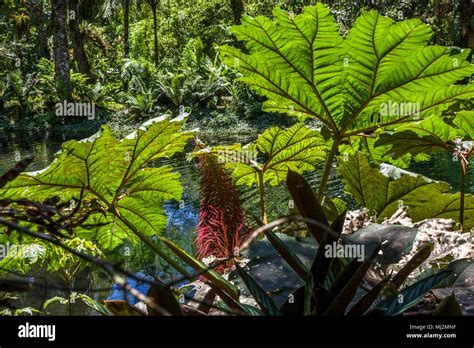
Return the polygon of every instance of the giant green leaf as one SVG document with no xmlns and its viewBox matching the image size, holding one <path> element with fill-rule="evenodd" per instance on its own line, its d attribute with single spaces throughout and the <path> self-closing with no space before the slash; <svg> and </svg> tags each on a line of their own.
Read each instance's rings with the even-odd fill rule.
<svg viewBox="0 0 474 348">
<path fill-rule="evenodd" d="M 390 153 L 390 145 L 380 145 L 376 146 L 379 134 L 381 130 L 379 130 L 370 136 L 353 136 L 349 138 L 349 142 L 340 146 L 340 152 L 346 156 L 360 152 L 364 154 L 370 163 L 377 165 L 384 162 L 388 162 L 400 168 L 405 168 L 409 167 L 412 157 L 410 154 L 406 154 L 397 158 L 392 157 L 393 154 Z M 419 155 L 414 159 L 426 159 L 424 155 L 423 156 Z"/>
<path fill-rule="evenodd" d="M 458 113 L 457 114 L 454 123 L 460 130 L 462 134 L 464 140 L 474 140 L 474 111 L 462 111 Z"/>
<path fill-rule="evenodd" d="M 246 17 L 242 19 L 242 25 L 231 28 L 239 40 L 245 41 L 251 54 L 247 55 L 235 48 L 227 46 L 220 48 L 225 63 L 235 66 L 245 74 L 242 79 L 260 94 L 268 98 L 264 105 L 264 110 L 284 113 L 288 113 L 294 116 L 313 117 L 317 115 L 327 123 L 332 123 L 332 114 L 342 114 L 342 106 L 338 101 L 338 95 L 340 91 L 342 65 L 338 63 L 341 58 L 339 44 L 343 41 L 338 32 L 338 28 L 328 8 L 320 5 L 306 8 L 302 14 L 294 17 L 276 7 L 274 11 L 275 21 L 262 17 L 253 18 Z"/>
<path fill-rule="evenodd" d="M 44 170 L 38 172 L 22 174 L 15 180 L 9 183 L 1 193 L 1 197 L 20 198 L 27 197 L 32 200 L 42 201 L 53 196 L 59 196 L 64 202 L 78 196 L 84 190 L 83 204 L 94 204 L 101 208 L 89 217 L 88 222 L 92 224 L 101 224 L 86 230 L 77 231 L 79 236 L 85 236 L 98 242 L 101 247 L 112 250 L 126 239 L 133 243 L 142 238 L 160 234 L 166 224 L 167 219 L 162 207 L 163 200 L 180 199 L 182 190 L 178 174 L 173 172 L 171 167 L 166 165 L 153 168 L 152 164 L 161 159 L 167 158 L 182 150 L 188 139 L 193 135 L 189 132 L 181 132 L 183 120 L 171 120 L 167 117 L 161 117 L 148 122 L 132 134 L 122 140 L 116 139 L 108 127 L 104 126 L 98 134 L 88 139 L 81 141 L 72 140 L 65 143 L 52 164 Z"/>
<path fill-rule="evenodd" d="M 409 207 L 409 214 L 414 221 L 420 221 L 427 218 L 451 218 L 457 220 L 459 216 L 460 202 L 460 193 L 451 193 L 451 187 L 447 183 L 434 181 L 420 175 L 401 170 L 393 166 L 385 164 L 381 164 L 381 171 L 376 167 L 370 164 L 363 154 L 359 153 L 351 156 L 339 157 L 339 171 L 345 186 L 345 191 L 352 195 L 361 205 L 375 212 L 379 220 L 393 215 L 400 205 Z M 465 195 L 465 227 L 469 229 L 474 226 L 474 195 Z"/>
<path fill-rule="evenodd" d="M 432 116 L 421 121 L 407 124 L 399 127 L 394 131 L 382 133 L 374 146 L 385 147 L 385 151 L 390 153 L 393 157 L 397 158 L 409 153 L 413 156 L 420 154 L 425 154 L 430 155 L 433 153 L 444 149 L 449 151 L 448 142 L 458 138 L 462 138 L 464 135 L 460 129 L 450 126 L 442 117 Z"/>
<path fill-rule="evenodd" d="M 286 130 L 278 127 L 271 128 L 259 135 L 257 141 L 244 147 L 238 144 L 227 147 L 215 147 L 210 151 L 218 155 L 225 164 L 226 168 L 232 171 L 232 177 L 237 185 L 246 185 L 251 186 L 255 184 L 259 184 L 259 173 L 263 174 L 263 183 L 267 182 L 272 185 L 277 185 L 286 180 L 286 177 L 289 170 L 299 173 L 316 169 L 317 164 L 324 160 L 325 152 L 328 148 L 327 144 L 319 132 L 308 128 L 301 123 L 299 123 Z M 254 154 L 266 160 L 262 163 L 252 160 L 245 161 L 241 160 L 229 160 L 228 154 L 231 154 L 240 152 L 246 154 Z"/>
<path fill-rule="evenodd" d="M 469 49 L 452 56 L 448 48 L 427 44 L 432 34 L 432 30 L 419 19 L 413 19 L 397 22 L 374 11 L 365 13 L 359 17 L 346 37 L 341 36 L 334 19 L 327 7 L 319 3 L 314 6 L 305 7 L 300 15 L 295 15 L 275 8 L 273 20 L 264 17 L 244 18 L 241 25 L 231 28 L 237 38 L 246 43 L 247 53 L 235 47 L 221 46 L 221 56 L 224 62 L 243 73 L 242 80 L 259 94 L 267 98 L 263 110 L 282 113 L 303 118 L 316 118 L 325 124 L 338 139 L 362 132 L 435 114 L 443 110 L 459 99 L 471 99 L 474 95 L 474 85 L 452 85 L 474 73 L 474 68 L 466 59 L 469 55 Z"/>
<path fill-rule="evenodd" d="M 167 165 L 158 166 L 160 162 L 183 150 L 192 133 L 181 131 L 184 121 L 183 116 L 171 120 L 167 115 L 145 122 L 138 130 L 121 140 L 116 139 L 109 128 L 104 126 L 100 132 L 91 138 L 79 142 L 74 140 L 65 143 L 52 164 L 44 170 L 34 173 L 26 173 L 11 182 L 0 192 L 0 196 L 14 198 L 25 198 L 41 201 L 56 195 L 65 201 L 79 197 L 83 191 L 82 204 L 95 208 L 86 222 L 90 227 L 76 230 L 77 235 L 96 241 L 105 249 L 113 249 L 122 243 L 125 239 L 132 244 L 141 240 L 172 266 L 185 276 L 189 276 L 187 271 L 149 237 L 156 236 L 176 255 L 192 266 L 195 260 L 186 256 L 183 250 L 160 235 L 166 225 L 167 218 L 162 206 L 164 200 L 181 199 L 182 187 L 179 181 L 179 174 L 173 172 L 171 167 Z M 235 287 L 218 274 L 209 270 L 203 274 L 209 281 L 234 297 L 238 296 Z M 204 265 L 198 265 L 201 270 Z"/>
</svg>

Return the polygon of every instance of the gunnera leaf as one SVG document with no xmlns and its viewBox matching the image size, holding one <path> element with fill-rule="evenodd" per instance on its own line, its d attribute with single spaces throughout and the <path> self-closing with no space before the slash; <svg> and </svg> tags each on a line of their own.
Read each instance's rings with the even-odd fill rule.
<svg viewBox="0 0 474 348">
<path fill-rule="evenodd" d="M 4 188 L 0 193 L 0 197 L 17 198 L 27 197 L 32 200 L 42 201 L 50 197 L 59 196 L 64 202 L 78 197 L 83 189 L 83 204 L 94 204 L 98 209 L 88 217 L 87 223 L 91 225 L 90 229 L 77 230 L 77 235 L 96 241 L 102 248 L 110 250 L 118 246 L 126 239 L 132 243 L 139 240 L 138 233 L 145 237 L 160 234 L 166 224 L 167 218 L 162 206 L 163 200 L 180 200 L 182 190 L 178 173 L 174 173 L 172 167 L 165 165 L 153 167 L 153 163 L 172 156 L 182 150 L 193 133 L 180 131 L 185 120 L 179 119 L 171 120 L 166 115 L 149 121 L 133 133 L 121 140 L 116 139 L 108 127 L 104 125 L 100 132 L 91 138 L 80 141 L 72 140 L 65 143 L 52 164 L 44 170 L 22 174 Z"/>
<path fill-rule="evenodd" d="M 383 164 L 379 167 L 370 164 L 364 154 L 359 153 L 349 156 L 339 157 L 338 168 L 344 183 L 344 190 L 353 196 L 361 206 L 365 207 L 375 213 L 379 221 L 392 216 L 401 205 L 409 208 L 409 213 L 414 222 L 429 218 L 451 218 L 457 220 L 459 216 L 460 202 L 460 193 L 451 193 L 451 186 L 444 182 L 431 180 L 423 176 L 405 171 L 391 165 Z M 474 226 L 474 196 L 469 194 L 465 198 L 465 228 L 469 229 Z"/>
<path fill-rule="evenodd" d="M 473 98 L 474 85 L 454 85 L 459 81 L 474 74 L 474 67 L 467 61 L 469 49 L 453 56 L 447 47 L 428 45 L 433 30 L 419 19 L 397 21 L 383 16 L 375 11 L 363 13 L 355 22 L 348 35 L 344 37 L 340 35 L 338 26 L 328 7 L 319 3 L 304 8 L 301 14 L 295 15 L 276 7 L 273 12 L 273 20 L 259 15 L 255 18 L 243 17 L 242 25 L 231 27 L 237 39 L 246 43 L 246 50 L 226 45 L 220 48 L 221 58 L 224 63 L 239 70 L 243 75 L 241 79 L 260 95 L 267 98 L 263 106 L 264 111 L 283 113 L 300 119 L 315 118 L 322 122 L 332 134 L 342 138 L 382 127 L 424 118 L 441 111 L 453 104 L 456 100 Z M 402 108 L 408 104 L 415 108 Z"/>
</svg>

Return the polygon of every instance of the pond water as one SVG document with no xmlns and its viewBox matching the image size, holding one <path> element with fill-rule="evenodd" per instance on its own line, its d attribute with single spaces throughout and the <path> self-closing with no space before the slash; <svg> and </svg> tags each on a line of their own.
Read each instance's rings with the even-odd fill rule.
<svg viewBox="0 0 474 348">
<path fill-rule="evenodd" d="M 168 223 L 165 235 L 189 251 L 193 253 L 194 231 L 197 221 L 199 209 L 199 173 L 194 163 L 186 160 L 185 155 L 180 155 L 168 161 L 181 175 L 181 181 L 184 187 L 182 202 L 166 202 L 165 207 L 168 217 Z M 54 136 L 45 132 L 45 134 L 24 134 L 20 133 L 0 134 L 0 175 L 12 167 L 17 160 L 29 156 L 34 156 L 34 161 L 27 170 L 35 170 L 41 169 L 49 165 L 54 158 L 54 154 L 60 149 L 62 143 L 73 138 L 80 139 L 90 136 L 90 134 L 83 134 L 79 136 L 70 137 L 66 135 Z M 431 161 L 413 165 L 412 170 L 437 180 L 448 181 L 456 190 L 459 186 L 460 181 L 459 170 L 459 163 L 454 162 L 450 156 L 445 154 L 434 155 Z M 289 194 L 284 187 L 267 188 L 267 207 L 269 214 L 269 220 L 288 213 Z M 167 272 L 171 274 L 170 270 L 158 260 L 150 265 L 150 254 L 145 250 L 138 250 L 130 264 L 131 269 L 148 274 L 162 274 Z M 247 211 L 254 211 L 258 204 L 258 194 L 255 188 L 241 188 L 243 208 Z M 329 195 L 341 197 L 351 202 L 351 199 L 344 194 L 341 182 L 334 170 L 329 181 Z M 202 139 L 211 145 L 217 144 L 246 143 L 255 139 L 250 136 L 235 136 L 222 138 Z M 305 175 L 312 187 L 317 188 L 321 171 Z M 109 288 L 107 297 L 112 299 L 123 298 L 123 293 L 117 288 Z M 104 275 L 99 274 L 92 277 L 95 285 L 109 285 Z M 471 174 L 467 184 L 467 192 L 474 192 L 474 175 L 471 167 Z M 75 314 L 80 314 L 88 310 L 82 305 Z M 61 314 L 62 310 L 57 309 L 54 314 Z M 104 294 L 100 294 L 100 298 L 104 299 Z"/>
</svg>

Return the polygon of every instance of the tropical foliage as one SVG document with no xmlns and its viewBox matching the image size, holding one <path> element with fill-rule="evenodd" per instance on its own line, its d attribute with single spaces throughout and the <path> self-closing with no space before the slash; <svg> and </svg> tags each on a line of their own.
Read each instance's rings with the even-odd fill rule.
<svg viewBox="0 0 474 348">
<path fill-rule="evenodd" d="M 306 7 L 300 15 L 295 16 L 276 8 L 273 21 L 265 17 L 245 18 L 242 25 L 233 27 L 233 31 L 239 40 L 245 41 L 250 54 L 246 54 L 234 47 L 226 46 L 221 48 L 224 62 L 245 74 L 241 79 L 259 94 L 268 97 L 262 107 L 267 111 L 282 113 L 301 119 L 314 118 L 321 122 L 334 141 L 327 162 L 320 188 L 320 196 L 325 189 L 330 169 L 339 145 L 349 136 L 371 132 L 381 127 L 391 126 L 441 112 L 458 100 L 472 98 L 474 90 L 472 86 L 451 86 L 457 82 L 473 74 L 474 69 L 467 60 L 468 50 L 453 56 L 447 48 L 427 45 L 432 33 L 429 27 L 418 19 L 396 22 L 373 11 L 364 14 L 356 20 L 347 37 L 342 37 L 329 9 L 321 4 L 311 7 Z M 401 105 L 416 105 L 414 109 Z"/>
<path fill-rule="evenodd" d="M 88 140 L 80 142 L 72 141 L 65 143 L 61 152 L 52 166 L 39 173 L 22 175 L 6 187 L 5 197 L 23 197 L 27 191 L 32 199 L 41 200 L 60 194 L 63 200 L 71 200 L 80 195 L 81 191 L 85 193 L 82 203 L 96 205 L 97 213 L 91 214 L 90 219 L 96 224 L 97 228 L 81 232 L 92 237 L 104 248 L 111 249 L 122 243 L 125 238 L 131 242 L 160 232 L 167 222 L 161 206 L 162 201 L 168 199 L 180 200 L 182 190 L 177 174 L 168 166 L 149 168 L 150 162 L 169 157 L 182 150 L 186 140 L 191 137 L 191 133 L 179 133 L 183 121 L 175 121 L 165 118 L 152 120 L 143 128 L 121 141 L 115 139 L 110 130 L 106 126 L 99 134 Z"/>
<path fill-rule="evenodd" d="M 399 207 L 409 207 L 410 215 L 414 221 L 420 221 L 429 218 L 446 218 L 459 219 L 461 193 L 451 193 L 451 187 L 447 183 L 434 181 L 421 175 L 408 172 L 386 164 L 379 168 L 372 166 L 362 154 L 357 154 L 346 159 L 340 157 L 339 170 L 344 181 L 346 191 L 352 195 L 363 206 L 373 211 L 380 221 L 393 215 Z M 473 227 L 472 214 L 474 199 L 473 195 L 466 195 L 464 211 L 466 217 L 464 221 L 465 228 L 469 229 Z"/>
<path fill-rule="evenodd" d="M 37 1 L 0 2 L 0 25 L 7 34 L 0 39 L 0 128 L 15 131 L 33 124 L 44 133 L 59 128 L 62 138 L 60 149 L 44 169 L 26 172 L 28 166 L 42 167 L 35 159 L 8 148 L 8 170 L 0 175 L 0 315 L 50 314 L 65 304 L 70 315 L 75 312 L 76 300 L 102 315 L 234 315 L 391 316 L 411 314 L 460 315 L 470 308 L 460 293 L 471 290 L 474 248 L 468 232 L 474 228 L 474 197 L 470 191 L 474 128 L 471 51 L 456 46 L 471 47 L 472 14 L 463 3 L 421 1 L 417 4 L 388 0 L 382 4 L 371 1 L 282 1 L 275 7 L 268 1 L 115 1 Z M 414 173 L 415 165 L 434 163 L 443 152 L 450 159 L 449 171 L 459 171 L 460 185 L 432 179 L 426 172 Z M 38 280 L 45 275 L 61 280 L 50 297 L 30 307 L 28 294 L 42 286 Z M 66 140 L 65 130 L 74 130 L 85 122 L 92 136 Z M 109 297 L 89 293 L 91 283 L 112 290 Z M 75 114 L 75 106 L 92 106 L 93 115 Z M 269 288 L 267 280 L 288 282 L 288 287 Z M 392 218 L 405 212 L 409 222 Z M 222 137 L 230 132 L 240 135 L 236 139 Z M 20 309 L 17 294 L 28 306 Z M 83 290 L 77 290 L 81 282 L 88 284 Z"/>
</svg>

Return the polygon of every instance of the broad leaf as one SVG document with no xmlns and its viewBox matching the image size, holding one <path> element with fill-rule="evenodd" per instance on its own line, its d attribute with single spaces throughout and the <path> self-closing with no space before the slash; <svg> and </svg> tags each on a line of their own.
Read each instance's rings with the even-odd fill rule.
<svg viewBox="0 0 474 348">
<path fill-rule="evenodd" d="M 0 189 L 1 189 L 9 182 L 13 180 L 19 175 L 32 163 L 33 159 L 32 157 L 28 157 L 24 159 L 15 164 L 13 168 L 9 170 L 1 176 L 0 177 Z"/>
<path fill-rule="evenodd" d="M 396 274 L 391 282 L 397 289 L 402 286 L 405 281 L 412 272 L 426 261 L 430 255 L 432 251 L 432 245 L 428 244 L 421 247 L 419 251 L 406 263 L 400 271 Z"/>
<path fill-rule="evenodd" d="M 329 227 L 329 223 L 323 209 L 317 200 L 313 191 L 308 183 L 303 176 L 290 170 L 287 176 L 287 185 L 290 193 L 301 216 L 305 218 L 319 223 L 322 225 Z M 314 223 L 307 222 L 308 229 L 319 244 L 321 245 L 326 232 Z M 328 239 L 327 242 L 331 242 L 334 239 Z"/>
<path fill-rule="evenodd" d="M 466 140 L 474 140 L 474 111 L 460 111 L 462 112 L 458 112 L 454 121 L 454 124 L 459 128 L 463 135 L 463 139 Z"/>
<path fill-rule="evenodd" d="M 382 133 L 374 146 L 386 146 L 385 152 L 390 153 L 393 157 L 398 158 L 406 154 L 410 154 L 414 156 L 421 154 L 425 154 L 430 155 L 436 151 L 445 150 L 449 150 L 448 142 L 464 136 L 460 130 L 449 125 L 440 117 L 432 116 L 422 121 L 408 124 L 399 127 L 393 132 Z M 425 159 L 429 159 L 429 156 L 425 156 Z M 464 119 L 459 121 L 464 123 Z"/>
<path fill-rule="evenodd" d="M 395 167 L 385 164 L 381 165 L 382 172 L 367 161 L 363 154 L 359 153 L 353 156 L 339 157 L 339 171 L 345 185 L 345 191 L 349 193 L 363 206 L 371 210 L 377 214 L 377 218 L 381 221 L 386 217 L 391 217 L 401 205 L 409 207 L 409 214 L 414 221 L 420 221 L 427 218 L 447 218 L 458 219 L 460 206 L 460 193 L 450 193 L 451 189 L 447 183 L 434 181 L 420 175 L 401 170 Z M 465 195 L 465 228 L 469 229 L 474 226 L 474 195 Z"/>
<path fill-rule="evenodd" d="M 451 274 L 451 270 L 444 270 L 427 277 L 415 283 L 401 291 L 400 294 L 393 296 L 382 301 L 376 307 L 385 311 L 385 315 L 392 316 L 401 314 L 422 300 L 425 295 L 432 289 L 436 287 Z"/>
<path fill-rule="evenodd" d="M 167 219 L 162 206 L 163 200 L 180 199 L 182 191 L 178 173 L 173 173 L 171 166 L 152 168 L 151 165 L 158 160 L 169 157 L 182 150 L 192 134 L 188 132 L 181 132 L 183 120 L 171 120 L 166 117 L 161 117 L 148 122 L 137 131 L 122 140 L 116 140 L 108 127 L 104 126 L 99 134 L 89 139 L 78 141 L 73 140 L 65 143 L 52 164 L 43 171 L 23 174 L 5 187 L 1 194 L 3 197 L 24 198 L 41 201 L 49 197 L 58 196 L 65 201 L 78 197 L 84 188 L 83 204 L 94 204 L 101 208 L 90 216 L 88 222 L 103 224 L 88 230 L 77 232 L 81 236 L 86 236 L 98 242 L 102 248 L 112 249 L 121 244 L 124 239 L 134 242 L 139 240 L 135 232 L 147 237 L 161 233 L 166 224 Z"/>
<path fill-rule="evenodd" d="M 350 309 L 347 315 L 352 316 L 361 316 L 372 306 L 375 301 L 379 296 L 390 280 L 390 275 L 378 283 L 365 295 Z"/>
<path fill-rule="evenodd" d="M 268 231 L 264 231 L 265 235 L 275 249 L 279 254 L 298 275 L 304 280 L 308 274 L 308 269 L 294 252 L 289 248 L 286 245 L 278 236 L 277 234 L 270 230 L 266 230 Z"/>
<path fill-rule="evenodd" d="M 432 313 L 435 316 L 460 316 L 462 315 L 462 311 L 461 307 L 454 294 L 451 294 L 451 295 L 442 300 L 440 304 L 437 307 Z"/>
<path fill-rule="evenodd" d="M 364 251 L 366 255 L 374 250 L 378 245 L 382 244 L 381 250 L 382 252 L 376 259 L 377 264 L 383 268 L 400 261 L 403 256 L 407 254 L 412 250 L 414 241 L 418 232 L 418 229 L 400 225 L 392 225 L 390 224 L 384 225 L 373 223 L 365 227 L 359 229 L 353 233 L 345 235 L 342 235 L 342 240 L 347 244 L 364 245 Z"/>
<path fill-rule="evenodd" d="M 84 302 L 87 306 L 99 313 L 106 316 L 111 316 L 114 314 L 107 309 L 107 308 L 97 301 L 84 294 L 80 294 L 79 296 Z"/>
<path fill-rule="evenodd" d="M 474 68 L 466 59 L 469 55 L 469 50 L 451 56 L 448 48 L 427 45 L 432 33 L 431 29 L 418 18 L 397 22 L 372 11 L 361 15 L 356 21 L 348 36 L 343 38 L 328 8 L 319 3 L 314 6 L 305 7 L 300 15 L 291 14 L 275 8 L 273 21 L 264 17 L 244 18 L 241 25 L 231 28 L 237 38 L 246 43 L 248 54 L 236 48 L 228 46 L 221 47 L 221 57 L 225 63 L 243 72 L 242 80 L 259 94 L 268 98 L 263 107 L 267 111 L 283 113 L 301 118 L 315 118 L 323 122 L 332 133 L 340 138 L 392 124 L 404 122 L 438 113 L 459 99 L 468 99 L 474 97 L 474 86 L 453 85 L 464 78 L 473 75 Z"/>
<path fill-rule="evenodd" d="M 185 250 L 181 248 L 174 243 L 169 240 L 162 238 L 163 243 L 169 247 L 178 257 L 192 267 L 195 271 L 200 272 L 213 284 L 230 296 L 234 300 L 238 299 L 239 295 L 238 289 L 234 285 L 229 282 L 221 275 L 212 269 L 211 269 L 199 260 L 192 256 Z"/>
<path fill-rule="evenodd" d="M 408 168 L 412 159 L 419 161 L 430 159 L 428 155 L 422 154 L 415 156 L 414 158 L 408 153 L 402 156 L 395 158 L 390 150 L 392 144 L 382 145 L 376 142 L 379 140 L 378 135 L 381 133 L 380 130 L 369 136 L 351 136 L 349 144 L 340 145 L 340 152 L 346 157 L 350 155 L 354 155 L 355 153 L 360 152 L 364 155 L 371 164 L 378 165 L 382 163 L 390 163 L 400 168 Z"/>
<path fill-rule="evenodd" d="M 310 186 L 303 176 L 290 170 L 287 176 L 287 183 L 288 189 L 292 197 L 299 212 L 303 218 L 308 219 L 307 224 L 309 230 L 319 245 L 318 251 L 310 269 L 310 273 L 306 279 L 306 294 L 312 294 L 314 286 L 318 287 L 322 287 L 328 275 L 331 271 L 331 262 L 335 267 L 340 261 L 327 258 L 325 255 L 326 246 L 338 240 L 338 236 L 341 232 L 345 214 L 341 214 L 333 223 L 338 228 L 333 230 L 334 234 L 330 234 L 322 227 L 326 226 L 331 232 L 331 228 L 323 208 L 318 202 L 314 193 Z M 309 307 L 311 298 L 306 297 L 305 308 Z M 321 227 L 314 223 L 320 223 Z"/>
<path fill-rule="evenodd" d="M 182 316 L 183 312 L 179 302 L 175 296 L 170 288 L 163 286 L 151 285 L 147 293 L 147 297 L 152 300 L 159 306 L 171 315 L 176 316 Z M 160 315 L 160 312 L 155 309 L 154 307 L 147 304 L 147 312 L 149 316 L 156 315 Z"/>
<path fill-rule="evenodd" d="M 258 93 L 268 98 L 264 105 L 264 110 L 283 113 L 303 117 L 319 117 L 328 123 L 332 123 L 332 114 L 341 114 L 342 110 L 339 98 L 342 65 L 338 64 L 341 56 L 338 46 L 342 41 L 338 31 L 338 27 L 328 8 L 319 4 L 313 7 L 307 7 L 301 15 L 294 17 L 276 7 L 274 11 L 275 21 L 263 17 L 251 18 L 243 18 L 241 26 L 232 27 L 232 30 L 239 40 L 245 41 L 251 54 L 247 55 L 235 48 L 225 46 L 221 48 L 222 57 L 229 66 L 235 66 L 245 74 L 242 80 L 249 84 Z"/>
<path fill-rule="evenodd" d="M 366 274 L 380 250 L 380 245 L 372 253 L 364 262 L 360 263 L 359 267 L 353 272 L 351 276 L 341 289 L 334 289 L 335 293 L 332 294 L 335 295 L 334 300 L 324 314 L 325 315 L 344 315 L 349 304 L 363 280 Z M 352 269 L 352 264 L 348 265 L 349 269 Z"/>
<path fill-rule="evenodd" d="M 289 170 L 299 173 L 316 169 L 317 164 L 323 161 L 325 157 L 325 152 L 328 148 L 326 142 L 318 131 L 308 128 L 301 123 L 293 126 L 287 130 L 276 127 L 271 128 L 260 135 L 256 142 L 243 147 L 239 144 L 226 147 L 216 147 L 209 151 L 219 156 L 222 161 L 226 162 L 225 167 L 232 171 L 232 177 L 237 185 L 246 185 L 251 186 L 255 184 L 259 184 L 259 172 L 263 173 L 263 183 L 267 182 L 272 185 L 277 185 L 286 180 L 286 177 Z M 246 158 L 249 160 L 233 160 L 232 155 L 240 153 L 244 156 L 237 156 L 235 157 L 253 156 L 262 157 L 266 159 L 262 164 L 250 158 Z"/>
<path fill-rule="evenodd" d="M 20 272 L 24 274 L 28 273 L 34 265 L 41 265 L 47 260 L 49 252 L 48 250 L 48 246 L 38 242 L 30 242 L 32 243 L 19 245 L 10 245 L 10 250 L 8 250 L 8 254 L 0 260 L 0 272 L 7 271 L 13 271 Z M 3 248 L 2 252 L 5 252 L 5 248 Z"/>
<path fill-rule="evenodd" d="M 457 299 L 462 306 L 463 314 L 468 315 L 473 315 L 473 310 L 472 306 L 473 300 L 473 294 L 472 290 L 474 286 L 474 259 L 470 258 L 471 259 L 461 259 L 451 262 L 445 269 L 452 270 L 451 275 L 444 280 L 433 292 L 435 296 L 441 299 L 446 297 L 454 293 Z M 426 270 L 419 277 L 421 278 L 434 272 L 438 265 L 433 265 L 433 267 Z"/>
<path fill-rule="evenodd" d="M 266 315 L 277 316 L 281 315 L 280 311 L 273 301 L 269 296 L 253 278 L 243 269 L 236 263 L 236 269 L 239 275 L 245 284 L 251 294 L 255 299 L 259 305 L 261 309 Z"/>
</svg>

